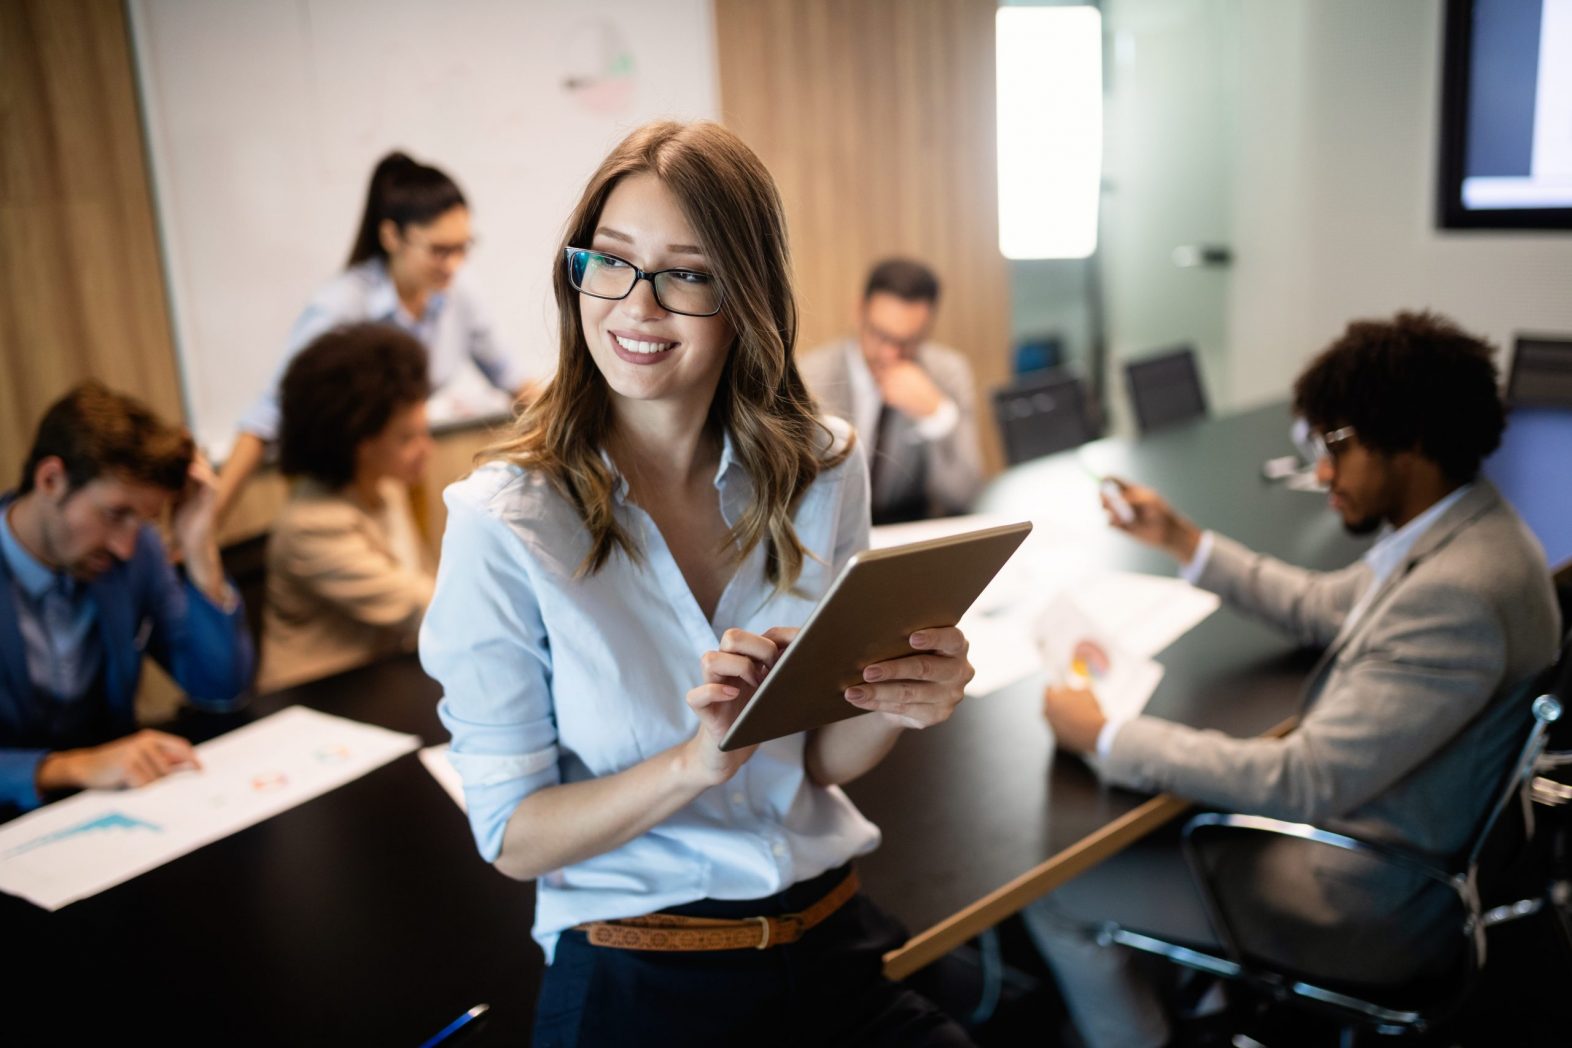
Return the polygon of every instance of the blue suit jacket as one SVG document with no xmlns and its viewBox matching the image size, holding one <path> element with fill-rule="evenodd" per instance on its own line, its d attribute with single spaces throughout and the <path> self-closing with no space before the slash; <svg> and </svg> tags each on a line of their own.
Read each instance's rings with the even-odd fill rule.
<svg viewBox="0 0 1572 1048">
<path fill-rule="evenodd" d="M 97 626 L 104 652 L 103 685 L 99 700 L 108 704 L 108 719 L 116 730 L 103 742 L 129 733 L 136 728 L 134 705 L 145 653 L 158 661 L 199 708 L 222 711 L 240 706 L 250 685 L 254 668 L 254 654 L 242 606 L 226 613 L 176 573 L 154 528 L 143 526 L 131 559 L 117 564 L 87 585 L 97 611 Z M 8 807 L 32 808 L 42 803 L 35 786 L 36 767 L 50 749 L 18 746 L 20 726 L 29 724 L 38 699 L 29 676 L 8 567 L 0 557 L 0 814 Z M 0 498 L 0 514 L 12 500 L 9 495 Z"/>
</svg>

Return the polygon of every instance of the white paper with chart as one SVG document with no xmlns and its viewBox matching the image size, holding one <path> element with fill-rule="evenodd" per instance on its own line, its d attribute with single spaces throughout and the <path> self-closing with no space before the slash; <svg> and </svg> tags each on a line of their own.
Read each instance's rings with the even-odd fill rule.
<svg viewBox="0 0 1572 1048">
<path fill-rule="evenodd" d="M 51 911 L 95 894 L 360 777 L 419 746 L 417 737 L 299 707 L 291 707 L 196 747 L 202 771 L 180 772 L 136 790 L 88 790 L 0 826 L 0 890 L 23 897 Z"/>
</svg>

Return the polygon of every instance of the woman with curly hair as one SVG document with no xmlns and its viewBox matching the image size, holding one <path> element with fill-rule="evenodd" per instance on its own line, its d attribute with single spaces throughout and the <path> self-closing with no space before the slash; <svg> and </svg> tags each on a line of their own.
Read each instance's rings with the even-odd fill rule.
<svg viewBox="0 0 1572 1048">
<path fill-rule="evenodd" d="M 291 480 L 291 493 L 269 536 L 259 689 L 276 689 L 412 649 L 433 585 L 430 561 L 410 511 L 407 488 L 422 476 L 432 443 L 426 420 L 427 352 L 413 337 L 391 325 L 362 324 L 334 329 L 316 339 L 293 360 L 282 381 L 281 469 Z"/>
</svg>

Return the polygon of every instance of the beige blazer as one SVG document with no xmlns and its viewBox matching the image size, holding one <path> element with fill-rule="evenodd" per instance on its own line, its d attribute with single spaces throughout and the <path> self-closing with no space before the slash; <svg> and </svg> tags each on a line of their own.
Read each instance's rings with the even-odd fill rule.
<svg viewBox="0 0 1572 1048">
<path fill-rule="evenodd" d="M 327 675 L 415 647 L 419 627 L 434 586 L 430 557 L 415 532 L 405 489 L 390 480 L 382 483 L 383 511 L 373 515 L 350 498 L 304 479 L 298 480 L 269 537 L 259 690 L 271 690 Z"/>
</svg>

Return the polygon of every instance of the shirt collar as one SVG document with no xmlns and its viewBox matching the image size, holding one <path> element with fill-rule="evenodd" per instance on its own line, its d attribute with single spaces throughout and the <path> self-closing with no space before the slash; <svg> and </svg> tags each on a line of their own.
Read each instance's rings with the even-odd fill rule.
<svg viewBox="0 0 1572 1048">
<path fill-rule="evenodd" d="M 1385 531 L 1375 544 L 1366 552 L 1363 559 L 1379 582 L 1390 576 L 1407 558 L 1418 540 L 1454 505 L 1472 489 L 1473 484 L 1464 484 L 1397 529 Z"/>
<path fill-rule="evenodd" d="M 369 319 L 379 322 L 405 322 L 424 323 L 435 317 L 440 311 L 446 299 L 447 291 L 433 292 L 428 299 L 425 312 L 420 321 L 414 321 L 404 313 L 385 261 L 380 258 L 373 258 L 364 263 L 371 285 L 366 301 Z"/>
<path fill-rule="evenodd" d="M 9 511 L 13 503 L 0 507 L 0 555 L 3 555 L 14 579 L 30 599 L 38 600 L 55 584 L 56 574 L 25 549 L 9 524 Z"/>
<path fill-rule="evenodd" d="M 724 496 L 732 481 L 728 478 L 734 468 L 741 472 L 741 466 L 736 457 L 734 441 L 728 429 L 722 429 L 723 440 L 720 458 L 713 480 L 714 487 Z M 603 447 L 600 452 L 601 459 L 615 479 L 614 496 L 619 503 L 625 500 L 629 486 L 625 477 L 618 468 L 607 450 Z"/>
<path fill-rule="evenodd" d="M 719 463 L 713 481 L 715 488 L 720 491 L 724 492 L 726 485 L 728 472 L 734 466 L 740 465 L 736 462 L 734 444 L 729 430 L 723 428 L 722 432 L 723 442 Z"/>
</svg>

